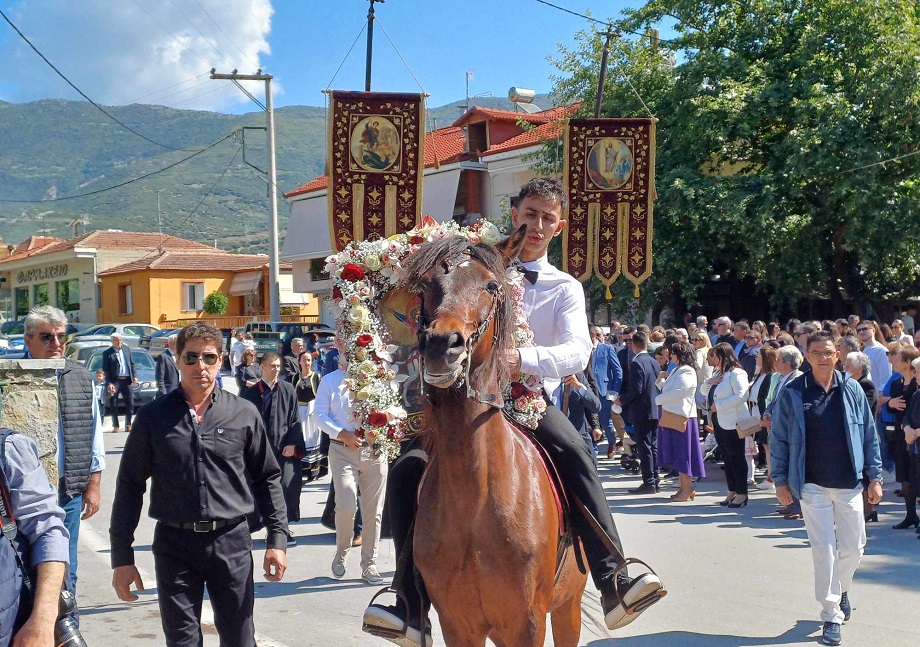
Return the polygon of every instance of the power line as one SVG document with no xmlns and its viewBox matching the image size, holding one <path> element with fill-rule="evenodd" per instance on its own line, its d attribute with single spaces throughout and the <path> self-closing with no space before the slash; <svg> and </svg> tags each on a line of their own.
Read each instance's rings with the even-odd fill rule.
<svg viewBox="0 0 920 647">
<path fill-rule="evenodd" d="M 218 85 L 220 86 L 215 88 L 181 100 L 181 101 L 172 102 L 171 107 L 175 107 L 192 101 L 198 98 L 223 90 L 230 88 L 230 86 L 222 85 Z M 210 82 L 210 78 L 208 81 Z"/>
<path fill-rule="evenodd" d="M 159 27 L 170 36 L 182 49 L 182 51 L 187 51 L 192 54 L 209 67 L 212 65 L 212 62 L 207 60 L 190 47 L 171 31 L 167 28 L 141 5 L 138 0 L 132 0 L 135 5 L 145 14 Z"/>
<path fill-rule="evenodd" d="M 195 213 L 213 192 L 218 183 L 220 182 L 232 166 L 236 158 L 242 149 L 242 144 L 240 144 L 229 162 L 221 174 L 209 189 L 199 202 L 180 224 L 173 229 L 173 233 L 167 236 L 166 238 L 174 237 Z"/>
<path fill-rule="evenodd" d="M 198 28 L 191 19 L 174 0 L 170 0 L 170 3 L 177 9 L 193 28 L 205 41 L 224 61 L 231 65 L 234 63 L 217 47 L 215 43 Z"/>
<path fill-rule="evenodd" d="M 545 0 L 535 0 L 539 3 L 569 14 L 576 16 L 593 23 L 609 27 L 613 26 L 613 22 L 609 22 L 602 21 L 585 14 L 579 13 L 561 6 L 552 3 Z M 641 38 L 648 37 L 648 34 L 627 30 L 617 26 L 616 31 L 633 35 Z M 662 39 L 658 38 L 658 44 L 665 43 L 671 45 L 675 45 L 675 41 L 667 39 Z"/>
<path fill-rule="evenodd" d="M 166 171 L 187 161 L 203 153 L 235 135 L 237 131 L 234 131 L 204 148 L 184 158 L 155 171 L 139 176 L 118 184 L 89 192 L 75 195 L 43 200 L 13 200 L 0 197 L 0 202 L 23 204 L 35 204 L 56 202 L 81 198 L 90 196 L 113 190 L 142 180 Z"/>
<path fill-rule="evenodd" d="M 227 33 L 222 28 L 215 20 L 206 9 L 198 0 L 194 0 L 195 4 L 197 5 L 211 22 L 226 38 L 243 57 L 249 62 L 258 68 L 259 66 L 258 62 L 253 60 L 246 54 L 241 49 Z"/>
<path fill-rule="evenodd" d="M 137 136 L 153 144 L 170 150 L 177 151 L 182 149 L 167 145 L 152 139 L 135 130 L 115 117 L 94 101 L 81 90 L 62 73 L 18 28 L 0 8 L 0 16 L 10 25 L 23 41 L 27 43 L 33 51 L 65 81 L 69 85 L 81 96 L 96 108 L 116 123 Z"/>
<path fill-rule="evenodd" d="M 399 50 L 394 43 L 378 18 L 375 18 L 376 22 L 383 32 L 388 41 L 404 65 L 423 93 L 426 93 L 420 82 Z"/>
<path fill-rule="evenodd" d="M 201 78 L 203 76 L 207 76 L 207 73 L 202 73 L 162 88 L 157 89 L 128 102 L 129 104 L 138 103 L 142 100 L 168 90 Z M 183 89 L 165 96 L 167 97 L 180 92 L 184 92 L 204 84 L 196 84 L 196 85 Z M 161 100 L 166 97 L 161 97 Z"/>
<path fill-rule="evenodd" d="M 356 37 L 337 68 L 332 78 L 324 90 L 328 90 L 332 84 L 350 55 L 354 47 L 365 30 L 368 23 L 364 22 Z"/>
</svg>

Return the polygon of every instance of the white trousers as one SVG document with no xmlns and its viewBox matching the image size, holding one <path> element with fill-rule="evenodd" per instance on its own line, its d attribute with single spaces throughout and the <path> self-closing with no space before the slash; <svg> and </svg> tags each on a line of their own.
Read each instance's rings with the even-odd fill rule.
<svg viewBox="0 0 920 647">
<path fill-rule="evenodd" d="M 806 482 L 802 489 L 801 507 L 811 548 L 815 574 L 815 597 L 822 606 L 821 620 L 827 622 L 843 623 L 843 614 L 839 606 L 842 593 L 850 590 L 855 572 L 861 559 L 866 541 L 865 521 L 861 485 L 853 489 L 827 488 Z"/>
<path fill-rule="evenodd" d="M 380 529 L 385 497 L 388 462 L 385 457 L 372 457 L 364 451 L 331 442 L 328 456 L 330 473 L 335 487 L 335 506 L 336 550 L 343 558 L 351 547 L 359 486 L 362 506 L 362 528 L 361 565 L 362 571 L 376 562 L 380 537 Z"/>
</svg>

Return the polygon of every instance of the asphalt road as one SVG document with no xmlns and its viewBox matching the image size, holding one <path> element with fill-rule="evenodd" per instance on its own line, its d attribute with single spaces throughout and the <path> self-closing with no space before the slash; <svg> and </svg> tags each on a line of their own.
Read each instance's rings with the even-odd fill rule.
<svg viewBox="0 0 920 647">
<path fill-rule="evenodd" d="M 630 626 L 615 633 L 600 630 L 588 619 L 584 623 L 580 645 L 599 647 L 646 647 L 654 645 L 725 647 L 816 644 L 820 633 L 819 606 L 813 596 L 812 564 L 802 522 L 787 521 L 773 513 L 776 503 L 771 493 L 754 492 L 749 507 L 731 511 L 717 505 L 725 490 L 720 467 L 708 463 L 709 477 L 698 484 L 696 501 L 677 504 L 669 502 L 670 488 L 656 496 L 634 497 L 625 492 L 639 484 L 638 476 L 625 473 L 611 461 L 601 460 L 601 475 L 627 552 L 651 564 L 658 571 L 670 594 Z M 256 582 L 255 621 L 259 645 L 266 647 L 332 647 L 385 645 L 389 643 L 361 632 L 361 614 L 376 589 L 361 582 L 357 550 L 349 554 L 347 578 L 339 582 L 329 577 L 335 534 L 318 524 L 328 487 L 328 478 L 303 486 L 302 521 L 293 526 L 298 545 L 288 549 L 288 571 L 282 583 Z M 126 434 L 113 434 L 107 422 L 106 444 L 107 468 L 102 481 L 103 500 L 99 514 L 82 524 L 79 560 L 79 600 L 82 610 L 81 630 L 90 647 L 157 646 L 164 643 L 158 612 L 151 545 L 154 523 L 142 516 L 135 547 L 146 590 L 134 604 L 119 601 L 112 590 L 107 529 L 119 461 Z M 843 627 L 844 645 L 920 645 L 920 624 L 915 620 L 920 601 L 920 543 L 912 531 L 895 531 L 890 526 L 903 518 L 903 502 L 886 489 L 878 523 L 869 525 L 869 543 L 850 595 L 854 608 L 852 620 Z M 391 541 L 382 541 L 379 568 L 385 578 L 393 575 L 396 555 Z M 219 644 L 208 606 L 204 611 L 205 646 Z M 597 594 L 590 584 L 583 607 L 599 619 Z M 254 535 L 256 571 L 259 575 L 264 541 Z M 436 644 L 443 644 L 434 616 Z"/>
</svg>

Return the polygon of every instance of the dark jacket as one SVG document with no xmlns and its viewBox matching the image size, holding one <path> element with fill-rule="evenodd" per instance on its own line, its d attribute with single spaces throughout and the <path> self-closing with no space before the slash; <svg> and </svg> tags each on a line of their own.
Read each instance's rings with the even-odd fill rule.
<svg viewBox="0 0 920 647">
<path fill-rule="evenodd" d="M 106 385 L 110 384 L 117 383 L 119 378 L 119 364 L 115 348 L 111 347 L 103 352 L 102 366 L 105 373 Z M 129 377 L 133 380 L 136 376 L 133 359 L 130 347 L 123 343 L 122 347 L 128 366 Z"/>
<path fill-rule="evenodd" d="M 299 376 L 300 370 L 298 357 L 291 353 L 287 353 L 282 358 L 282 362 L 280 375 L 285 381 L 293 383 L 295 376 Z"/>
<path fill-rule="evenodd" d="M 584 373 L 576 373 L 576 379 L 586 386 L 584 395 L 563 383 L 562 390 L 562 396 L 559 401 L 559 407 L 582 437 L 586 440 L 589 447 L 593 449 L 592 429 L 596 426 L 594 422 L 600 409 L 600 400 L 597 394 L 590 384 Z"/>
<path fill-rule="evenodd" d="M 165 351 L 157 357 L 155 371 L 157 387 L 158 397 L 165 395 L 178 388 L 180 381 L 180 377 L 176 362 L 175 356 L 169 351 Z"/>
<path fill-rule="evenodd" d="M 64 473 L 60 475 L 65 480 L 65 493 L 70 497 L 84 492 L 89 482 L 90 469 L 92 462 L 92 441 L 95 430 L 93 415 L 93 401 L 95 394 L 93 375 L 79 363 L 65 358 L 65 367 L 60 372 L 58 382 L 59 414 L 63 431 L 64 445 Z"/>
<path fill-rule="evenodd" d="M 305 445 L 298 415 L 298 409 L 296 393 L 294 388 L 290 383 L 279 380 L 276 384 L 276 388 L 271 398 L 270 408 L 268 412 L 263 411 L 263 393 L 269 388 L 262 379 L 256 385 L 247 388 L 241 393 L 241 397 L 254 404 L 256 408 L 262 415 L 270 445 L 276 453 L 276 458 L 280 459 L 282 450 L 285 446 L 294 445 L 296 454 L 305 451 Z"/>
<path fill-rule="evenodd" d="M 861 386 L 867 398 L 869 404 L 870 410 L 874 412 L 876 410 L 877 400 L 877 392 L 874 384 L 868 375 L 865 375 L 858 380 L 859 385 Z"/>
<path fill-rule="evenodd" d="M 630 375 L 628 389 L 625 394 L 620 396 L 628 420 L 634 424 L 638 424 L 658 420 L 658 411 L 655 403 L 656 389 L 656 381 L 661 369 L 656 360 L 647 352 L 636 355 L 630 364 Z"/>
</svg>

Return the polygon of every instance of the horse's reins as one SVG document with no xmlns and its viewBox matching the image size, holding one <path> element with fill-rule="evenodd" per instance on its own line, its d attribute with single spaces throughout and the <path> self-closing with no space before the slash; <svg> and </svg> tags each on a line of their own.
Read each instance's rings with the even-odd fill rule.
<svg viewBox="0 0 920 647">
<path fill-rule="evenodd" d="M 465 353 L 463 374 L 457 378 L 452 387 L 458 387 L 466 386 L 466 397 L 495 408 L 503 409 L 503 400 L 499 394 L 483 392 L 472 388 L 470 377 L 471 358 L 475 347 L 487 330 L 494 319 L 500 303 L 505 296 L 503 287 L 498 283 L 498 288 L 495 292 L 489 291 L 492 298 L 492 304 L 487 315 L 468 338 L 465 345 Z M 442 263 L 446 274 L 449 274 L 455 265 L 461 265 L 470 261 L 473 257 L 469 252 L 465 252 L 456 260 L 445 259 Z M 424 378 L 420 382 L 420 394 L 427 397 L 424 388 Z M 420 359 L 422 374 L 424 371 L 424 354 Z M 495 333 L 493 329 L 493 342 L 495 338 Z"/>
</svg>

